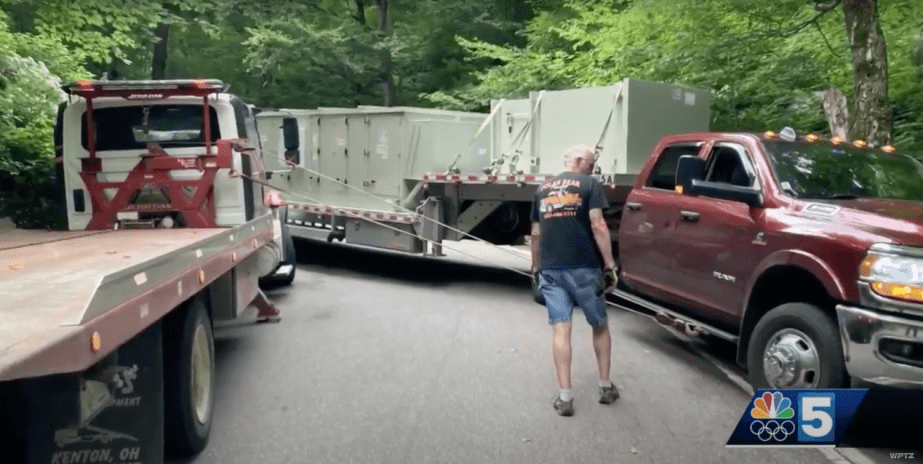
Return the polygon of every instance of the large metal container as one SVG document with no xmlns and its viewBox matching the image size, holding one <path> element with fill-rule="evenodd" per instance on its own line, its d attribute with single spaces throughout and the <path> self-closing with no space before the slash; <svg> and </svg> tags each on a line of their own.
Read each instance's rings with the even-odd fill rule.
<svg viewBox="0 0 923 464">
<path fill-rule="evenodd" d="M 563 156 L 566 149 L 580 143 L 595 146 L 608 125 L 598 164 L 603 174 L 630 175 L 638 173 L 658 140 L 665 135 L 709 130 L 711 97 L 708 90 L 628 79 L 611 86 L 551 91 L 531 92 L 528 99 L 493 100 L 490 114 L 402 107 L 321 108 L 314 110 L 281 110 L 260 113 L 257 118 L 263 141 L 267 168 L 271 171 L 292 171 L 273 173 L 271 183 L 290 193 L 289 200 L 364 209 L 391 211 L 410 193 L 424 172 L 443 173 L 451 169 L 464 174 L 482 174 L 486 172 L 555 174 L 563 170 Z M 293 116 L 298 122 L 301 144 L 300 169 L 293 170 L 282 163 L 282 120 Z"/>
<path fill-rule="evenodd" d="M 486 127 L 478 134 L 487 114 L 402 107 L 387 107 L 361 106 L 357 108 L 320 108 L 316 110 L 282 110 L 261 112 L 257 117 L 259 129 L 264 136 L 263 147 L 268 169 L 272 171 L 292 170 L 283 163 L 282 119 L 294 116 L 298 121 L 302 150 L 299 164 L 303 169 L 296 169 L 290 173 L 274 172 L 271 183 L 279 188 L 298 194 L 291 200 L 323 203 L 358 208 L 390 210 L 388 202 L 395 203 L 406 196 L 411 188 L 406 179 L 418 179 L 426 172 L 445 172 L 453 166 L 462 172 L 482 172 L 489 164 L 490 131 Z"/>
<path fill-rule="evenodd" d="M 705 90 L 627 78 L 612 86 L 552 91 L 531 92 L 528 99 L 493 100 L 491 107 L 496 113 L 492 119 L 492 145 L 491 162 L 498 166 L 501 173 L 515 172 L 553 174 L 563 170 L 563 155 L 568 148 L 577 144 L 597 145 L 609 120 L 608 129 L 602 142 L 602 151 L 598 164 L 603 174 L 638 174 L 650 155 L 651 151 L 661 137 L 671 134 L 708 131 L 710 126 L 711 92 Z"/>
</svg>

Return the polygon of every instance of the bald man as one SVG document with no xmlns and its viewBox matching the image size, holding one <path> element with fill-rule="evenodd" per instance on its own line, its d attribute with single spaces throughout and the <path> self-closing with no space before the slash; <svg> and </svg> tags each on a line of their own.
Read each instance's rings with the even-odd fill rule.
<svg viewBox="0 0 923 464">
<path fill-rule="evenodd" d="M 558 414 L 564 416 L 573 416 L 573 395 L 571 389 L 571 322 L 574 306 L 579 306 L 593 329 L 593 343 L 598 365 L 599 383 L 599 402 L 605 404 L 613 403 L 619 396 L 619 392 L 609 379 L 611 351 L 611 339 L 607 321 L 604 274 L 612 274 L 615 267 L 608 227 L 601 212 L 608 207 L 600 182 L 591 176 L 595 163 L 595 149 L 586 145 L 577 145 L 565 152 L 565 171 L 541 186 L 536 193 L 531 212 L 532 230 L 531 234 L 532 272 L 538 279 L 538 288 L 544 297 L 550 325 L 553 329 L 553 356 L 560 392 L 553 405 Z"/>
</svg>

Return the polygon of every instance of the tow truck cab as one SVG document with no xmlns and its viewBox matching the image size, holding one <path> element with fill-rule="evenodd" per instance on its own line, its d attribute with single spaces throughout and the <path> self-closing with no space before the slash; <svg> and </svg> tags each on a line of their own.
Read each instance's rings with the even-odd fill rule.
<svg viewBox="0 0 923 464">
<path fill-rule="evenodd" d="M 58 194 L 62 211 L 59 221 L 67 230 L 87 230 L 117 227 L 231 227 L 240 225 L 272 211 L 274 218 L 274 239 L 272 244 L 260 250 L 260 280 L 289 284 L 294 277 L 294 248 L 287 230 L 284 202 L 278 192 L 265 188 L 266 174 L 262 161 L 260 140 L 252 107 L 237 96 L 227 93 L 225 84 L 217 80 L 162 80 L 158 81 L 81 81 L 66 87 L 67 99 L 59 108 L 55 131 Z M 207 182 L 208 168 L 190 165 L 157 172 L 155 168 L 141 172 L 135 169 L 141 159 L 164 153 L 176 158 L 200 156 L 204 147 L 208 154 L 215 152 L 218 140 L 238 140 L 233 146 L 230 165 L 217 170 L 211 183 Z M 161 174 L 181 183 L 165 188 L 155 182 Z M 116 183 L 127 183 L 133 189 L 121 193 Z M 203 191 L 213 184 L 213 195 L 210 202 Z M 110 210 L 114 215 L 93 214 L 104 209 Z M 199 212 L 212 220 L 196 220 Z"/>
</svg>

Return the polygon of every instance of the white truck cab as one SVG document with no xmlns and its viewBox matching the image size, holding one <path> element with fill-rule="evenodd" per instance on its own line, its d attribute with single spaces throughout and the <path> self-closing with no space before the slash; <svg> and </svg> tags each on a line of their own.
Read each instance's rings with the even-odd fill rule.
<svg viewBox="0 0 923 464">
<path fill-rule="evenodd" d="M 66 206 L 66 226 L 69 231 L 116 227 L 206 227 L 197 216 L 214 218 L 209 227 L 231 227 L 240 225 L 271 212 L 274 217 L 275 238 L 272 245 L 263 248 L 259 254 L 261 280 L 290 284 L 295 274 L 294 248 L 285 223 L 283 201 L 278 193 L 264 187 L 266 176 L 261 153 L 261 145 L 252 108 L 237 96 L 227 93 L 223 82 L 215 80 L 163 80 L 159 81 L 79 81 L 77 87 L 59 109 L 55 138 L 58 166 L 58 188 Z M 237 140 L 231 153 L 230 166 L 217 169 L 212 183 L 200 182 L 204 189 L 213 184 L 212 192 L 199 192 L 197 183 L 210 173 L 201 166 L 157 172 L 140 168 L 139 160 L 162 153 L 178 158 L 198 156 L 216 151 L 218 140 Z M 164 188 L 153 183 L 160 174 L 184 185 Z M 126 197 L 111 183 L 134 184 L 137 188 Z M 118 210 L 113 218 L 105 219 L 100 211 L 114 208 Z"/>
</svg>

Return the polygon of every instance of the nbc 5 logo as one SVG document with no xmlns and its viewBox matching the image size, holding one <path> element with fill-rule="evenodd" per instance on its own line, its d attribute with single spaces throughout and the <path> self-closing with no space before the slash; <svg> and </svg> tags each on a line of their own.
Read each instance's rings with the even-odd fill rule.
<svg viewBox="0 0 923 464">
<path fill-rule="evenodd" d="M 800 392 L 798 396 L 799 409 L 800 413 L 799 417 L 798 442 L 833 442 L 835 438 L 835 394 L 827 392 Z"/>
<path fill-rule="evenodd" d="M 814 391 L 804 392 L 789 392 L 785 394 L 778 392 L 766 392 L 756 398 L 750 411 L 750 432 L 763 442 L 786 442 L 797 430 L 797 442 L 802 443 L 833 442 L 835 438 L 835 393 Z M 797 397 L 797 405 L 793 405 L 792 399 Z"/>
</svg>

